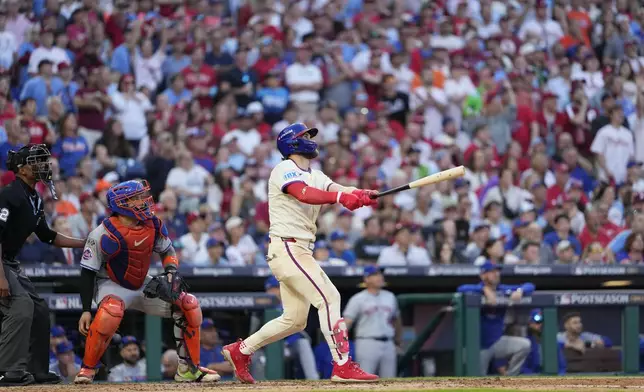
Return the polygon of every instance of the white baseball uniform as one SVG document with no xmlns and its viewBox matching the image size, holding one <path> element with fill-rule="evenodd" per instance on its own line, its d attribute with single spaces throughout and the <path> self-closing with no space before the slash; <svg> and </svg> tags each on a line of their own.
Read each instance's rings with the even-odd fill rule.
<svg viewBox="0 0 644 392">
<path fill-rule="evenodd" d="M 109 278 L 106 267 L 106 254 L 100 249 L 101 237 L 109 233 L 102 223 L 98 227 L 91 231 L 87 239 L 82 258 L 80 263 L 82 268 L 86 268 L 96 272 L 96 276 L 97 280 L 96 284 L 95 303 L 100 303 L 103 298 L 109 295 L 113 295 L 118 297 L 124 301 L 125 308 L 138 310 L 148 314 L 169 318 L 171 314 L 171 304 L 163 301 L 158 298 L 153 299 L 147 298 L 143 295 L 143 290 L 152 277 L 148 275 L 142 287 L 137 290 L 131 290 L 123 287 Z M 153 251 L 159 253 L 165 253 L 173 243 L 168 237 L 162 236 L 158 236 L 154 245 Z"/>
<path fill-rule="evenodd" d="M 291 160 L 283 160 L 272 170 L 268 183 L 268 195 L 270 226 L 269 230 L 270 240 L 267 257 L 267 262 L 274 275 L 279 281 L 284 312 L 281 316 L 267 323 L 258 331 L 244 341 L 245 346 L 253 352 L 266 345 L 305 329 L 310 305 L 315 306 L 318 310 L 321 329 L 330 348 L 335 362 L 343 361 L 346 356 L 337 350 L 332 332 L 333 328 L 341 317 L 340 306 L 340 294 L 313 256 L 312 252 L 317 230 L 316 222 L 321 206 L 305 204 L 285 192 L 287 186 L 299 181 L 310 187 L 326 190 L 333 184 L 332 180 L 319 170 L 302 170 Z"/>
</svg>

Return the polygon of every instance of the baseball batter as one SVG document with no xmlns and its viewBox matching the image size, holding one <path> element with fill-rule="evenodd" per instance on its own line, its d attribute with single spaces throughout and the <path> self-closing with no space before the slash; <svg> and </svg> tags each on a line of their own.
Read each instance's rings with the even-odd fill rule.
<svg viewBox="0 0 644 392">
<path fill-rule="evenodd" d="M 392 292 L 382 289 L 385 283 L 383 274 L 377 266 L 366 266 L 364 270 L 364 279 L 365 289 L 351 297 L 344 310 L 344 319 L 349 328 L 354 327 L 356 356 L 357 361 L 364 370 L 371 373 L 377 373 L 380 377 L 387 378 L 395 377 L 397 372 L 397 347 L 400 343 L 402 331 L 402 326 L 396 297 Z"/>
<path fill-rule="evenodd" d="M 340 186 L 320 171 L 311 169 L 310 163 L 318 154 L 317 144 L 311 139 L 319 132 L 316 128 L 309 128 L 300 122 L 282 129 L 277 139 L 277 148 L 285 159 L 272 170 L 269 180 L 268 188 L 270 227 L 269 231 L 270 241 L 267 254 L 267 263 L 280 283 L 280 291 L 284 311 L 281 316 L 267 323 L 258 331 L 246 339 L 223 347 L 223 354 L 233 367 L 237 378 L 244 383 L 255 383 L 248 369 L 253 352 L 264 346 L 303 330 L 306 325 L 310 305 L 317 307 L 322 332 L 332 353 L 334 364 L 331 380 L 340 382 L 367 381 L 378 380 L 377 376 L 364 372 L 349 356 L 349 349 L 347 328 L 340 311 L 340 294 L 312 255 L 313 245 L 316 238 L 316 221 L 322 205 L 339 203 L 350 210 L 377 203 L 369 197 L 373 191 Z"/>
<path fill-rule="evenodd" d="M 199 366 L 200 356 L 200 327 L 202 320 L 202 313 L 196 297 L 183 291 L 184 285 L 177 271 L 179 263 L 164 224 L 152 212 L 153 202 L 147 182 L 129 181 L 111 187 L 107 194 L 107 203 L 113 214 L 89 234 L 81 262 L 81 273 L 80 290 L 83 312 L 79 322 L 79 331 L 87 337 L 82 367 L 74 382 L 80 384 L 91 383 L 100 364 L 100 360 L 120 324 L 126 309 L 136 309 L 152 315 L 175 319 L 174 331 L 180 358 L 175 380 L 182 382 L 216 382 L 221 378 L 215 371 Z M 160 253 L 165 273 L 155 278 L 148 276 L 152 252 Z M 93 298 L 99 304 L 93 322 L 90 311 Z"/>
</svg>

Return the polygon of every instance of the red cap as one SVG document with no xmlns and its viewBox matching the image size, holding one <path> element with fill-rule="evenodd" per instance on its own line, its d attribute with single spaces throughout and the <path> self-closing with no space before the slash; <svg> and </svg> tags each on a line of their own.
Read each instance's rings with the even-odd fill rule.
<svg viewBox="0 0 644 392">
<path fill-rule="evenodd" d="M 556 166 L 556 171 L 560 173 L 569 173 L 570 171 L 570 169 L 568 165 L 564 163 L 562 163 Z"/>
<path fill-rule="evenodd" d="M 65 69 L 69 69 L 70 68 L 70 64 L 66 62 L 61 62 L 63 63 L 58 64 L 58 70 L 60 71 Z"/>
<path fill-rule="evenodd" d="M 561 204 L 559 199 L 555 198 L 547 202 L 545 208 L 546 206 L 546 210 L 550 210 L 556 208 L 561 207 Z"/>
<path fill-rule="evenodd" d="M 542 100 L 544 101 L 548 99 L 556 99 L 557 97 L 557 95 L 551 92 L 547 91 L 542 94 Z"/>
<path fill-rule="evenodd" d="M 187 214 L 186 219 L 187 224 L 190 225 L 198 219 L 200 218 L 199 214 L 196 212 L 191 212 Z"/>
<path fill-rule="evenodd" d="M 157 212 L 165 212 L 165 206 L 161 203 L 156 203 L 155 206 L 154 211 Z"/>
<path fill-rule="evenodd" d="M 92 194 L 88 192 L 83 192 L 79 197 L 79 202 L 82 204 L 89 200 L 89 199 L 93 199 L 93 195 Z"/>
</svg>

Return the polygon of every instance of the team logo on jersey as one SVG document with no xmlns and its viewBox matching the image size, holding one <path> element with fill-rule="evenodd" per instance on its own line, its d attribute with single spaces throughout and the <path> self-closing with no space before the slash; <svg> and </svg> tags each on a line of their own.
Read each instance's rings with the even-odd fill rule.
<svg viewBox="0 0 644 392">
<path fill-rule="evenodd" d="M 284 180 L 288 180 L 299 177 L 302 174 L 295 171 L 291 171 L 284 174 Z"/>
<path fill-rule="evenodd" d="M 85 260 L 89 260 L 93 257 L 93 253 L 91 249 L 90 248 L 86 248 L 83 253 L 82 259 Z"/>
</svg>

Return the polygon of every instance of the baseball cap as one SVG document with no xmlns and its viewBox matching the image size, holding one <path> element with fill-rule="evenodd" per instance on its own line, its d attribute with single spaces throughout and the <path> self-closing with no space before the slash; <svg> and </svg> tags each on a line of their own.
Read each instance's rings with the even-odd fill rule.
<svg viewBox="0 0 644 392">
<path fill-rule="evenodd" d="M 352 217 L 354 213 L 347 209 L 342 209 L 344 210 L 341 210 L 338 216 L 340 217 L 347 216 Z"/>
<path fill-rule="evenodd" d="M 51 336 L 55 338 L 62 337 L 66 335 L 65 329 L 61 326 L 59 325 L 55 325 L 51 327 L 50 332 Z"/>
<path fill-rule="evenodd" d="M 250 114 L 263 113 L 264 111 L 263 105 L 259 102 L 255 101 L 248 104 L 246 108 L 247 113 Z"/>
<path fill-rule="evenodd" d="M 221 245 L 221 243 L 215 238 L 209 238 L 207 241 L 206 246 L 208 249 L 213 247 Z"/>
<path fill-rule="evenodd" d="M 92 194 L 88 192 L 83 192 L 79 197 L 79 202 L 82 204 L 87 201 L 93 198 L 93 196 Z"/>
<path fill-rule="evenodd" d="M 314 243 L 314 249 L 326 248 L 328 247 L 328 243 L 326 241 L 322 240 L 319 240 Z"/>
<path fill-rule="evenodd" d="M 469 186 L 470 184 L 469 180 L 462 178 L 457 178 L 454 182 L 454 187 L 457 188 L 463 187 L 465 186 Z"/>
<path fill-rule="evenodd" d="M 190 225 L 200 218 L 199 214 L 196 212 L 191 212 L 187 214 L 186 218 L 186 222 L 188 226 Z"/>
<path fill-rule="evenodd" d="M 135 344 L 138 345 L 138 340 L 133 336 L 129 335 L 121 338 L 120 347 L 122 349 L 131 344 Z"/>
<path fill-rule="evenodd" d="M 337 231 L 333 231 L 330 236 L 330 241 L 345 240 L 347 239 L 347 235 L 344 232 L 340 230 L 335 230 Z"/>
<path fill-rule="evenodd" d="M 567 240 L 563 240 L 558 243 L 556 249 L 557 252 L 562 251 L 568 249 L 572 247 L 572 244 Z"/>
<path fill-rule="evenodd" d="M 280 286 L 280 284 L 276 277 L 274 276 L 269 276 L 265 281 L 264 285 L 264 289 L 267 290 L 272 288 L 276 288 Z"/>
<path fill-rule="evenodd" d="M 365 266 L 363 270 L 363 276 L 366 277 L 380 273 L 383 273 L 383 269 L 377 266 L 373 265 L 367 265 L 369 266 Z"/>
<path fill-rule="evenodd" d="M 67 340 L 56 345 L 55 349 L 56 353 L 57 354 L 61 354 L 73 351 L 73 344 Z"/>
<path fill-rule="evenodd" d="M 233 216 L 226 221 L 225 226 L 226 231 L 229 231 L 236 227 L 243 225 L 243 221 L 240 217 L 236 216 Z"/>
<path fill-rule="evenodd" d="M 482 229 L 488 228 L 488 229 L 490 228 L 490 224 L 485 221 L 481 221 L 481 222 L 476 223 L 473 225 L 472 232 L 475 232 Z"/>
<path fill-rule="evenodd" d="M 530 313 L 529 322 L 540 323 L 543 321 L 543 317 L 541 309 L 532 309 Z"/>
<path fill-rule="evenodd" d="M 495 270 L 501 270 L 502 266 L 499 265 L 494 263 L 489 260 L 487 260 L 481 265 L 480 270 L 480 272 L 483 273 L 489 272 Z"/>
<path fill-rule="evenodd" d="M 214 321 L 210 318 L 204 318 L 201 324 L 201 329 L 205 329 L 214 327 Z"/>
<path fill-rule="evenodd" d="M 627 163 L 627 168 L 630 169 L 630 168 L 638 166 L 640 167 L 644 164 L 641 162 L 639 162 L 637 161 L 632 160 Z"/>
</svg>

